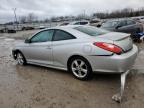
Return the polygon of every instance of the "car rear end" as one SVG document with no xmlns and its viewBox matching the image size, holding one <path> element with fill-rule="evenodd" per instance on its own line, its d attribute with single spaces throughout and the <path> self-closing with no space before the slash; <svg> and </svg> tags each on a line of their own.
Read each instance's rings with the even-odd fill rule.
<svg viewBox="0 0 144 108">
<path fill-rule="evenodd" d="M 84 56 L 87 58 L 91 65 L 94 72 L 108 72 L 121 73 L 131 69 L 131 68 L 133 65 L 137 56 L 138 50 L 137 46 L 134 45 L 130 36 L 130 34 L 114 32 L 111 32 L 100 29 L 94 27 L 86 26 L 81 26 L 79 27 L 73 28 L 91 37 L 91 41 L 89 43 L 90 47 L 92 48 L 89 53 Z"/>
<path fill-rule="evenodd" d="M 102 42 L 98 42 L 100 41 L 94 43 L 94 46 L 110 52 L 113 54 L 109 55 L 104 55 L 106 54 L 101 55 L 97 55 L 89 57 L 90 60 L 92 65 L 93 71 L 106 72 L 114 72 L 121 73 L 131 69 L 134 64 L 135 60 L 137 56 L 138 50 L 137 46 L 133 44 L 132 39 L 131 39 L 129 34 L 121 33 L 116 33 L 112 32 L 105 35 L 99 37 L 101 38 L 111 40 L 114 42 L 112 43 Z"/>
<path fill-rule="evenodd" d="M 134 48 L 129 51 L 125 53 L 119 55 L 114 53 L 111 55 L 97 55 L 89 57 L 89 61 L 91 62 L 93 71 L 96 72 L 104 72 L 117 73 L 121 73 L 131 69 L 134 63 L 137 56 L 138 49 L 137 48 L 134 44 L 133 47 Z"/>
</svg>

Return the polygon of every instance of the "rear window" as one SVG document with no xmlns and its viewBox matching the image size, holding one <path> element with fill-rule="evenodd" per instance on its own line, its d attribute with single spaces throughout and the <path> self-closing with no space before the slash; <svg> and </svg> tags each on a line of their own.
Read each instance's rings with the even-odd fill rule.
<svg viewBox="0 0 144 108">
<path fill-rule="evenodd" d="M 80 25 L 84 25 L 88 24 L 88 22 L 80 22 Z"/>
<path fill-rule="evenodd" d="M 81 27 L 77 27 L 73 28 L 83 33 L 87 34 L 91 36 L 97 36 L 105 34 L 109 32 L 110 31 L 108 31 L 94 27 L 88 27 L 90 26 L 86 27 L 80 26 Z"/>
<path fill-rule="evenodd" d="M 105 23 L 101 26 L 105 28 L 109 28 L 114 27 L 118 25 L 119 21 L 109 21 Z"/>
</svg>

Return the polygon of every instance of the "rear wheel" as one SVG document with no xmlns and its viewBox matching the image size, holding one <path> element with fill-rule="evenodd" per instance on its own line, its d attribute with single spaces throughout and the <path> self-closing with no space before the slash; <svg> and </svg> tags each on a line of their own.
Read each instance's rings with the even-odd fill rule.
<svg viewBox="0 0 144 108">
<path fill-rule="evenodd" d="M 68 68 L 69 68 L 70 72 L 72 72 L 72 73 L 76 78 L 81 80 L 85 80 L 89 79 L 92 74 L 92 70 L 90 65 L 88 61 L 82 57 L 75 57 L 70 60 Z"/>
<path fill-rule="evenodd" d="M 21 52 L 17 52 L 16 57 L 17 64 L 22 65 L 26 65 L 26 60 L 24 56 Z"/>
</svg>

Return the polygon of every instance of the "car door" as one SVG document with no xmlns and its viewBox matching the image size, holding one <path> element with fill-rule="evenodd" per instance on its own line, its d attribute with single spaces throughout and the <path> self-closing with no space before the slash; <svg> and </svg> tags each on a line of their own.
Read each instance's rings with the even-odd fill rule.
<svg viewBox="0 0 144 108">
<path fill-rule="evenodd" d="M 127 33 L 134 33 L 136 30 L 136 23 L 134 21 L 130 20 L 125 20 L 121 22 L 120 25 L 120 26 L 117 31 Z"/>
<path fill-rule="evenodd" d="M 33 36 L 30 40 L 30 44 L 29 42 L 26 47 L 24 49 L 24 54 L 26 57 L 28 62 L 31 62 L 43 64 L 48 64 L 52 65 L 53 63 L 52 48 L 52 41 L 51 41 L 53 36 L 54 30 L 45 30 L 43 31 L 42 31 Z"/>
<path fill-rule="evenodd" d="M 71 42 L 72 44 L 74 40 L 75 42 L 76 37 L 75 37 L 69 33 L 65 31 L 56 29 L 54 34 L 52 43 L 53 47 L 53 62 L 54 60 L 53 64 L 56 66 L 60 67 L 65 68 L 66 64 L 65 64 L 67 61 L 66 62 L 68 54 L 70 52 L 68 52 L 70 47 L 68 47 L 72 45 Z"/>
<path fill-rule="evenodd" d="M 135 21 L 131 20 L 127 20 L 127 23 L 128 33 L 136 33 L 138 31 L 138 27 Z"/>
<path fill-rule="evenodd" d="M 119 21 L 119 23 L 116 28 L 117 33 L 118 32 L 122 32 L 127 33 L 128 31 L 127 23 L 126 20 L 121 20 L 123 21 Z"/>
</svg>

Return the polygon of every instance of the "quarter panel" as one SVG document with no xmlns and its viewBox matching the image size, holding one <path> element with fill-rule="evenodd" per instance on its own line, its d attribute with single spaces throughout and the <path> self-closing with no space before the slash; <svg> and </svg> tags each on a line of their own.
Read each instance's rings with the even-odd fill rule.
<svg viewBox="0 0 144 108">
<path fill-rule="evenodd" d="M 82 56 L 87 59 L 89 60 L 89 56 L 100 55 L 112 55 L 112 52 L 107 51 L 97 47 L 98 46 L 94 46 L 93 43 L 97 41 L 101 41 L 104 42 L 104 39 L 94 39 L 94 38 L 90 40 L 80 39 L 67 40 L 63 41 L 55 41 L 52 43 L 53 49 L 53 55 L 54 65 L 57 66 L 63 67 L 66 68 L 67 66 L 67 62 L 70 57 L 74 55 L 78 55 Z M 106 41 L 109 42 L 113 42 L 111 41 Z"/>
</svg>

